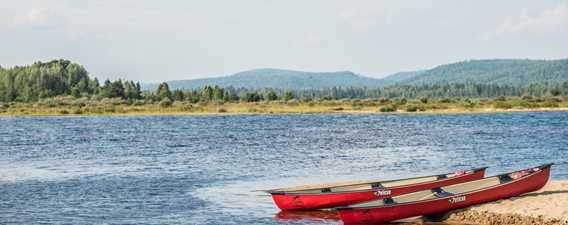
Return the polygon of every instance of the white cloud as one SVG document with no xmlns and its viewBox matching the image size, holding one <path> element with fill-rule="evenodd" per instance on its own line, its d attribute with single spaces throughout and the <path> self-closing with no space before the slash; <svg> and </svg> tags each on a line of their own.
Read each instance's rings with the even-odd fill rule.
<svg viewBox="0 0 568 225">
<path fill-rule="evenodd" d="M 52 16 L 52 14 L 49 9 L 45 8 L 31 8 L 26 14 L 17 16 L 13 19 L 17 26 L 18 25 L 44 25 L 48 24 L 49 21 Z"/>
<path fill-rule="evenodd" d="M 293 43 L 293 46 L 297 48 L 302 48 L 318 46 L 322 43 L 322 39 L 320 35 L 313 33 L 309 33 L 307 34 L 299 40 Z"/>
<path fill-rule="evenodd" d="M 510 35 L 517 35 L 534 32 L 547 33 L 557 33 L 568 32 L 568 7 L 564 4 L 560 4 L 555 7 L 544 11 L 537 15 L 530 16 L 527 9 L 522 10 L 519 16 L 507 18 L 501 25 L 494 30 L 486 33 L 481 36 L 481 40 L 488 40 L 500 38 Z"/>
<path fill-rule="evenodd" d="M 392 24 L 392 12 L 384 7 L 378 7 L 374 8 L 349 8 L 341 10 L 338 15 L 340 19 L 347 22 L 352 28 L 360 30 L 368 30 L 376 27 L 381 24 L 385 24 L 387 25 Z"/>
</svg>

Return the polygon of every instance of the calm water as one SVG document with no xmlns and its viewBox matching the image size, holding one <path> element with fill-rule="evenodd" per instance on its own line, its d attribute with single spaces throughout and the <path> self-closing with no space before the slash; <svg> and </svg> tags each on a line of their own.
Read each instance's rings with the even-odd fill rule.
<svg viewBox="0 0 568 225">
<path fill-rule="evenodd" d="M 317 115 L 263 116 L 178 116 L 86 117 L 0 117 L 0 223 L 29 224 L 45 223 L 138 224 L 341 224 L 327 215 L 307 218 L 303 215 L 281 215 L 269 197 L 253 190 L 325 181 L 333 181 L 366 178 L 394 178 L 433 174 L 479 166 L 491 166 L 487 173 L 492 174 L 549 162 L 557 162 L 552 175 L 554 179 L 568 179 L 568 112 L 548 113 L 483 114 L 477 115 Z"/>
</svg>

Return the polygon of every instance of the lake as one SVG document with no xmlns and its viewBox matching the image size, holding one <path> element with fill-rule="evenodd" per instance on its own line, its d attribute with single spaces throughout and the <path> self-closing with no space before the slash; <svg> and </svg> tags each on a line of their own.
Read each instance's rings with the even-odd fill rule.
<svg viewBox="0 0 568 225">
<path fill-rule="evenodd" d="M 375 178 L 387 179 L 435 174 L 489 165 L 488 175 L 553 162 L 553 179 L 568 179 L 568 112 L 442 115 L 255 115 L 221 116 L 102 116 L 80 117 L 0 117 L 0 224 L 27 224 L 51 223 L 94 224 L 342 224 L 328 215 L 309 216 L 279 213 L 269 196 L 253 190 L 320 182 Z"/>
</svg>

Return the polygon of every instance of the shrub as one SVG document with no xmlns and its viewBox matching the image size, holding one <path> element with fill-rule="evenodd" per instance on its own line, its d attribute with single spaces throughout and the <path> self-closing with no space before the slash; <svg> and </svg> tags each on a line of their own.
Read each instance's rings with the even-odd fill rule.
<svg viewBox="0 0 568 225">
<path fill-rule="evenodd" d="M 545 101 L 547 102 L 542 103 L 542 107 L 553 107 L 551 108 L 559 107 L 559 104 L 555 102 Z"/>
<path fill-rule="evenodd" d="M 463 107 L 468 108 L 473 108 L 476 104 L 475 102 L 467 98 L 463 100 L 461 104 Z"/>
<path fill-rule="evenodd" d="M 494 99 L 497 101 L 506 101 L 507 100 L 506 97 L 502 96 L 500 96 Z"/>
<path fill-rule="evenodd" d="M 166 108 L 172 106 L 173 102 L 167 97 L 166 97 L 162 99 L 159 104 L 160 106 L 161 107 Z"/>
<path fill-rule="evenodd" d="M 548 102 L 559 103 L 563 101 L 559 98 L 554 97 L 550 97 L 545 99 L 547 100 L 546 101 Z"/>
<path fill-rule="evenodd" d="M 374 100 L 370 99 L 365 99 L 361 101 L 361 105 L 370 107 L 374 107 L 378 106 L 375 102 Z"/>
<path fill-rule="evenodd" d="M 137 100 L 135 101 L 134 101 L 133 105 L 138 106 L 144 105 L 145 104 L 144 100 Z"/>
<path fill-rule="evenodd" d="M 226 113 L 227 111 L 227 110 L 223 108 L 219 108 L 217 111 L 219 112 L 217 113 Z"/>
<path fill-rule="evenodd" d="M 386 98 L 381 98 L 380 100 L 379 98 L 379 103 L 383 105 L 388 104 L 391 102 L 390 99 Z"/>
<path fill-rule="evenodd" d="M 402 98 L 400 99 L 396 99 L 394 103 L 397 105 L 405 105 L 407 103 L 407 99 L 406 98 Z"/>
<path fill-rule="evenodd" d="M 83 113 L 82 109 L 80 108 L 73 108 L 72 113 L 73 114 L 78 114 L 78 115 Z"/>
<path fill-rule="evenodd" d="M 86 106 L 86 105 L 88 101 L 88 99 L 86 98 L 81 98 L 74 100 L 72 103 L 73 106 L 78 107 L 82 107 Z"/>
<path fill-rule="evenodd" d="M 116 108 L 113 104 L 112 106 L 108 106 L 104 107 L 104 112 L 107 112 L 112 113 L 116 112 Z"/>
<path fill-rule="evenodd" d="M 61 101 L 57 99 L 53 98 L 49 98 L 49 99 L 42 100 L 40 103 L 43 105 L 48 106 L 46 107 L 52 108 L 62 105 L 63 105 Z"/>
<path fill-rule="evenodd" d="M 184 106 L 183 104 L 182 110 L 187 111 L 188 111 L 192 112 L 194 109 L 193 105 L 191 104 L 185 104 Z"/>
<path fill-rule="evenodd" d="M 293 99 L 286 102 L 286 104 L 290 106 L 298 106 L 299 104 L 297 100 Z"/>
<path fill-rule="evenodd" d="M 502 101 L 497 101 L 493 103 L 493 107 L 495 108 L 502 109 L 511 109 L 512 107 L 512 105 L 510 103 Z"/>
<path fill-rule="evenodd" d="M 122 99 L 117 97 L 118 98 L 104 98 L 99 101 L 100 104 L 105 105 L 116 105 L 125 104 L 126 102 L 126 101 Z"/>
<path fill-rule="evenodd" d="M 396 108 L 392 106 L 382 106 L 384 107 L 380 107 L 379 110 L 381 112 L 392 112 L 396 111 Z"/>
<path fill-rule="evenodd" d="M 419 110 L 417 106 L 413 105 L 411 105 L 407 107 L 406 110 L 408 112 L 417 112 Z"/>
<path fill-rule="evenodd" d="M 99 114 L 104 113 L 104 108 L 102 108 L 94 106 L 95 107 L 88 107 L 83 109 L 84 112 L 96 113 Z"/>
</svg>

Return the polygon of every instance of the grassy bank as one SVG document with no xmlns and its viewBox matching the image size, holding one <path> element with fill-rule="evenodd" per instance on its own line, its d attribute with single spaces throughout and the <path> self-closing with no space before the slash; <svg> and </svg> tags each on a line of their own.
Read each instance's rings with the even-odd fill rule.
<svg viewBox="0 0 568 225">
<path fill-rule="evenodd" d="M 0 103 L 0 115 L 8 116 L 29 115 L 137 115 L 184 114 L 257 114 L 312 113 L 457 113 L 482 112 L 531 111 L 547 111 L 568 110 L 568 97 L 518 97 L 487 99 L 382 99 L 360 99 L 300 101 L 295 100 L 289 101 L 233 102 L 199 102 L 195 103 L 178 101 L 172 102 L 127 101 L 115 98 L 111 99 L 93 100 L 86 98 L 59 97 L 57 98 L 47 99 L 34 103 Z"/>
</svg>

